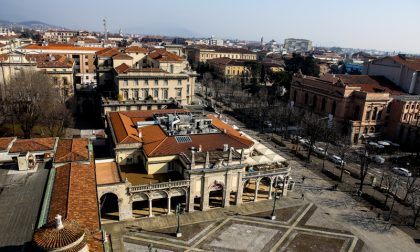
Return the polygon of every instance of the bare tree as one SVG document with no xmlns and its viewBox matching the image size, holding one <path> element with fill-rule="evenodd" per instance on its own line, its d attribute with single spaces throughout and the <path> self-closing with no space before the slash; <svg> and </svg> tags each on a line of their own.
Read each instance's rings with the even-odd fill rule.
<svg viewBox="0 0 420 252">
<path fill-rule="evenodd" d="M 408 200 L 409 204 L 412 211 L 413 223 L 412 222 L 413 227 L 416 227 L 417 220 L 420 215 L 420 188 L 416 188 L 415 192 L 410 194 L 409 193 Z"/>
<path fill-rule="evenodd" d="M 14 119 L 20 126 L 24 134 L 24 138 L 30 138 L 35 125 L 41 122 L 43 117 L 47 116 L 46 110 L 50 108 L 58 106 L 60 102 L 60 93 L 45 73 L 34 71 L 23 71 L 23 70 L 13 76 L 6 88 L 6 93 L 7 95 L 5 101 L 6 110 L 12 115 Z"/>
<path fill-rule="evenodd" d="M 321 119 L 317 116 L 313 114 L 306 113 L 302 118 L 301 125 L 302 130 L 304 135 L 305 135 L 309 142 L 307 160 L 310 161 L 310 156 L 312 153 L 313 148 L 316 142 L 321 141 L 329 130 L 326 121 Z"/>
<path fill-rule="evenodd" d="M 44 116 L 42 117 L 42 121 L 43 125 L 47 128 L 50 136 L 58 137 L 63 135 L 65 128 L 71 126 L 73 122 L 73 116 L 70 110 L 66 106 L 66 104 L 57 101 L 55 106 L 50 106 L 45 109 Z"/>
<path fill-rule="evenodd" d="M 202 81 L 202 86 L 206 87 L 205 88 L 205 97 L 207 100 L 208 96 L 208 88 L 210 88 L 212 84 L 213 78 L 211 74 L 212 73 L 207 72 L 205 73 L 204 73 Z"/>
<path fill-rule="evenodd" d="M 376 152 L 375 147 L 369 144 L 367 140 L 368 139 L 363 139 L 363 147 L 356 152 L 357 156 L 356 161 L 359 163 L 360 167 L 359 173 L 360 177 L 360 181 L 359 192 L 362 192 L 365 179 L 368 173 L 369 167 L 370 163 L 371 164 L 372 160 L 369 155 L 373 155 Z"/>
<path fill-rule="evenodd" d="M 412 176 L 407 177 L 405 187 L 405 195 L 403 199 L 404 203 L 407 199 L 409 194 L 414 193 L 419 188 L 416 188 L 416 184 L 418 177 L 419 175 L 420 177 L 420 161 L 418 156 L 416 156 L 414 160 L 410 163 L 410 165 Z"/>
<path fill-rule="evenodd" d="M 345 162 L 347 159 L 349 152 L 351 149 L 351 144 L 349 138 L 349 136 L 345 134 L 341 135 L 339 135 L 336 140 L 338 154 L 342 161 L 343 161 L 340 166 L 340 176 L 339 180 L 342 181 L 343 181 L 343 176 L 344 172 Z"/>
<path fill-rule="evenodd" d="M 392 173 L 388 171 L 386 172 L 385 173 L 383 179 L 384 187 L 386 192 L 385 193 L 385 200 L 383 204 L 384 208 L 386 206 L 390 195 L 396 188 L 398 184 L 399 177 L 395 174 Z M 395 194 L 394 196 L 396 196 Z"/>
</svg>

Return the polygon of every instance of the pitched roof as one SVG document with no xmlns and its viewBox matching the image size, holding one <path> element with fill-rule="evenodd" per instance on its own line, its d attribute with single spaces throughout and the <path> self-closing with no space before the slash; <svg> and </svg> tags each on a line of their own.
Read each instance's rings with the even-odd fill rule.
<svg viewBox="0 0 420 252">
<path fill-rule="evenodd" d="M 124 51 L 127 53 L 147 53 L 148 51 L 147 49 L 142 47 L 136 46 L 129 46 L 131 47 L 127 47 Z"/>
<path fill-rule="evenodd" d="M 92 47 L 80 47 L 70 44 L 54 44 L 50 43 L 47 45 L 31 44 L 24 47 L 23 48 L 23 49 L 30 50 L 57 50 L 78 51 L 94 51 L 96 52 L 102 50 L 102 48 Z"/>
<path fill-rule="evenodd" d="M 101 50 L 96 52 L 96 55 L 102 57 L 111 57 L 119 53 L 118 49 L 114 48 L 104 48 L 106 49 L 101 49 Z"/>
<path fill-rule="evenodd" d="M 219 64 L 227 66 L 244 66 L 246 61 L 248 60 L 243 60 L 231 59 L 227 57 L 223 57 L 221 58 L 217 58 L 208 60 L 208 61 L 211 65 L 211 63 Z M 250 61 L 249 59 L 248 61 Z"/>
<path fill-rule="evenodd" d="M 134 111 L 112 112 L 109 115 L 113 130 L 117 143 L 121 144 L 128 143 L 141 143 L 147 156 L 153 156 L 176 155 L 183 152 L 187 152 L 193 147 L 197 148 L 202 145 L 202 151 L 213 151 L 223 149 L 223 145 L 226 144 L 237 149 L 248 148 L 254 144 L 251 140 L 242 135 L 230 126 L 226 124 L 214 116 L 211 115 L 207 116 L 213 120 L 211 124 L 225 133 L 199 134 L 190 134 L 191 142 L 183 143 L 178 143 L 175 136 L 170 136 L 158 125 L 152 125 L 141 127 L 138 131 L 136 124 L 139 121 L 145 121 L 152 120 L 155 113 L 163 114 L 179 112 L 189 112 L 186 110 L 150 110 L 148 111 Z M 141 132 L 142 138 L 139 138 L 139 131 Z"/>
<path fill-rule="evenodd" d="M 420 71 L 420 58 L 407 57 L 402 55 L 398 55 L 391 57 L 391 58 L 397 62 L 406 66 L 411 69 L 415 70 L 416 71 Z"/>
<path fill-rule="evenodd" d="M 133 58 L 125 53 L 119 52 L 119 53 L 111 57 L 114 59 L 126 59 L 130 60 L 133 59 Z"/>
<path fill-rule="evenodd" d="M 92 236 L 100 230 L 99 213 L 97 194 L 96 188 L 95 171 L 94 163 L 92 161 L 90 164 L 70 163 L 56 168 L 56 173 L 50 202 L 50 206 L 48 216 L 48 222 L 53 221 L 55 216 L 58 214 L 62 215 L 64 219 L 74 220 L 80 225 L 82 229 L 89 230 L 86 233 L 90 250 L 95 251 L 103 251 L 102 241 Z"/>
<path fill-rule="evenodd" d="M 0 140 L 0 151 L 6 151 L 11 142 L 16 138 L 13 137 L 1 137 Z"/>
<path fill-rule="evenodd" d="M 130 69 L 130 66 L 126 65 L 128 64 L 123 63 L 122 64 L 114 68 L 115 70 L 118 74 L 125 73 Z"/>
<path fill-rule="evenodd" d="M 88 139 L 84 138 L 77 138 L 73 139 L 59 139 L 56 152 L 54 158 L 55 163 L 69 162 L 82 161 L 89 161 Z"/>
<path fill-rule="evenodd" d="M 9 152 L 12 153 L 28 152 L 41 151 L 53 150 L 55 145 L 56 139 L 57 138 L 33 138 L 31 139 L 17 139 L 13 144 Z"/>
<path fill-rule="evenodd" d="M 74 59 L 72 58 L 67 57 L 63 55 L 38 54 L 29 54 L 24 57 L 29 61 L 35 61 L 38 68 L 72 68 L 74 65 Z"/>
<path fill-rule="evenodd" d="M 162 49 L 156 49 L 152 51 L 148 56 L 149 57 L 156 60 L 161 62 L 174 61 L 183 61 L 184 59 L 175 54 Z"/>
</svg>

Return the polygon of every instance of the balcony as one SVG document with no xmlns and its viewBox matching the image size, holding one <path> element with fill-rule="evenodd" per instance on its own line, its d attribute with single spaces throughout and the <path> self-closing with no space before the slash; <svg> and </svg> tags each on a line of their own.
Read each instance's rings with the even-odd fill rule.
<svg viewBox="0 0 420 252">
<path fill-rule="evenodd" d="M 142 185 L 130 186 L 129 189 L 129 193 L 135 193 L 148 191 L 161 190 L 169 189 L 174 188 L 189 187 L 190 185 L 190 180 L 182 180 L 178 181 L 174 181 L 159 183 L 146 185 Z"/>
</svg>

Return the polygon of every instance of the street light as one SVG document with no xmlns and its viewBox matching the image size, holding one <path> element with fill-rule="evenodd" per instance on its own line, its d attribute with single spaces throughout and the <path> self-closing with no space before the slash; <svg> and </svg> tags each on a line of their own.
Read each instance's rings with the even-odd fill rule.
<svg viewBox="0 0 420 252">
<path fill-rule="evenodd" d="M 276 218 L 275 212 L 277 197 L 277 187 L 274 193 L 274 200 L 273 207 L 270 218 L 271 220 L 275 220 Z"/>
<path fill-rule="evenodd" d="M 184 208 L 182 208 L 180 202 L 178 205 L 177 203 L 175 214 L 176 212 L 177 223 L 176 236 L 177 238 L 182 237 L 182 234 L 180 228 L 180 215 L 184 213 Z"/>
</svg>

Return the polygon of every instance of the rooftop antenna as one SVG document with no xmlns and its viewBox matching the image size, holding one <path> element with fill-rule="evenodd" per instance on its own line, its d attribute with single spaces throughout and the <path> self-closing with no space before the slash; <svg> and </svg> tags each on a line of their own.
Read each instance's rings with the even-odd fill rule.
<svg viewBox="0 0 420 252">
<path fill-rule="evenodd" d="M 106 16 L 103 20 L 104 31 L 105 39 L 106 41 L 108 38 L 108 34 L 106 33 L 108 33 L 106 21 Z"/>
</svg>

